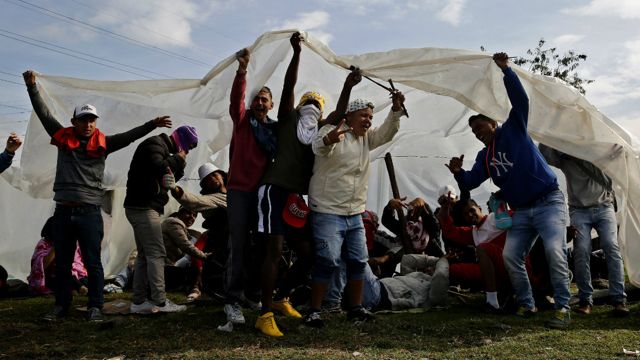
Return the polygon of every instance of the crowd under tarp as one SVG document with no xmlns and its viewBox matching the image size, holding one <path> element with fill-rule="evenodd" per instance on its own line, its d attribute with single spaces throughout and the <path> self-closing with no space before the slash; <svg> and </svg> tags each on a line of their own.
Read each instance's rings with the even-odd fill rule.
<svg viewBox="0 0 640 360">
<path fill-rule="evenodd" d="M 322 43 L 306 34 L 301 58 L 296 97 L 309 90 L 319 91 L 326 96 L 326 110 L 334 108 L 350 65 L 358 66 L 367 75 L 383 82 L 390 78 L 406 96 L 406 104 L 410 117 L 402 119 L 400 130 L 393 141 L 372 152 L 367 208 L 379 212 L 392 196 L 383 158 L 386 152 L 392 152 L 401 194 L 409 198 L 422 197 L 435 208 L 438 188 L 456 182 L 444 165 L 453 156 L 465 155 L 464 168 L 469 169 L 477 152 L 483 146 L 473 135 L 467 125 L 468 116 L 480 112 L 498 120 L 506 118 L 510 105 L 502 80 L 502 74 L 487 52 L 435 48 L 403 49 L 349 56 L 338 56 Z M 237 67 L 234 53 L 200 79 L 125 81 L 96 81 L 39 74 L 38 81 L 43 97 L 54 114 L 69 127 L 74 106 L 85 103 L 95 104 L 100 114 L 98 126 L 106 135 L 125 131 L 159 115 L 171 115 L 175 127 L 188 123 L 196 128 L 200 138 L 199 146 L 188 155 L 185 179 L 178 184 L 191 191 L 198 191 L 197 168 L 208 160 L 226 171 L 228 164 L 228 150 L 232 129 L 232 122 L 228 112 L 230 89 Z M 627 272 L 632 283 L 640 286 L 640 168 L 638 144 L 630 134 L 599 111 L 575 90 L 556 79 L 530 73 L 513 65 L 530 98 L 529 132 L 534 139 L 569 154 L 592 162 L 601 168 L 614 180 L 619 209 L 620 239 Z M 14 277 L 25 278 L 29 270 L 29 260 L 43 224 L 54 208 L 52 187 L 56 163 L 56 150 L 36 116 L 31 114 L 20 161 L 4 173 L 0 182 L 0 225 L 3 230 L 0 239 L 0 262 Z M 137 143 L 108 156 L 103 186 L 111 190 L 105 202 L 106 233 L 103 243 L 103 260 L 106 275 L 113 275 L 122 267 L 134 245 L 132 230 L 124 215 L 123 204 L 128 167 Z M 293 30 L 264 33 L 250 47 L 252 52 L 248 72 L 247 103 L 262 85 L 272 88 L 277 109 L 280 99 L 284 75 L 292 54 L 289 38 Z M 375 103 L 374 127 L 382 123 L 392 104 L 387 91 L 364 79 L 352 92 L 352 98 L 366 98 Z M 483 203 L 495 187 L 488 181 L 471 194 Z M 623 146 L 620 153 L 613 152 L 616 145 Z M 527 191 L 527 183 L 522 183 L 522 191 Z M 176 207 L 172 202 L 165 213 Z"/>
</svg>

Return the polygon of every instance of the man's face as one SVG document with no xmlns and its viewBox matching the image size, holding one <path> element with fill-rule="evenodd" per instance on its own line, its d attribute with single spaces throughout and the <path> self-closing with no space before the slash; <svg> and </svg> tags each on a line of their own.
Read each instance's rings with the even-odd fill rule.
<svg viewBox="0 0 640 360">
<path fill-rule="evenodd" d="M 213 172 L 205 177 L 202 182 L 203 188 L 213 192 L 217 191 L 223 186 L 224 182 L 222 175 L 218 172 Z"/>
<path fill-rule="evenodd" d="M 77 135 L 81 137 L 87 138 L 92 136 L 96 129 L 96 122 L 97 118 L 94 116 L 89 115 L 78 118 L 71 119 L 72 124 Z"/>
<path fill-rule="evenodd" d="M 470 205 L 465 206 L 464 210 L 463 211 L 463 217 L 466 223 L 472 225 L 477 226 L 480 222 L 484 216 L 480 208 L 476 205 L 468 204 Z"/>
<path fill-rule="evenodd" d="M 256 119 L 262 122 L 267 116 L 268 111 L 273 108 L 273 103 L 271 97 L 269 93 L 265 91 L 260 91 L 254 98 L 251 104 L 250 109 L 253 113 Z"/>
<path fill-rule="evenodd" d="M 487 146 L 489 146 L 493 140 L 495 135 L 496 128 L 495 124 L 491 121 L 486 119 L 477 119 L 471 122 L 470 126 L 473 132 L 477 139 Z"/>
<path fill-rule="evenodd" d="M 366 107 L 368 108 L 358 110 L 347 114 L 347 119 L 346 123 L 353 129 L 353 134 L 357 136 L 364 136 L 369 128 L 371 127 L 373 115 L 373 109 Z"/>
<path fill-rule="evenodd" d="M 194 224 L 197 214 L 193 212 L 189 211 L 182 211 L 178 216 L 178 218 L 184 222 L 186 227 L 188 228 Z"/>
</svg>

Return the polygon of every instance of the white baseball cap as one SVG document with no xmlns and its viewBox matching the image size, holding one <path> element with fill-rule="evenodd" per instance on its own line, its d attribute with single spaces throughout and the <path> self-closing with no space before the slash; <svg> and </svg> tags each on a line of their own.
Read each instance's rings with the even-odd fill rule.
<svg viewBox="0 0 640 360">
<path fill-rule="evenodd" d="M 217 170 L 219 169 L 214 165 L 210 163 L 205 163 L 199 167 L 198 172 L 200 180 L 201 181 L 206 177 Z"/>
<path fill-rule="evenodd" d="M 450 185 L 445 185 L 439 190 L 438 195 L 440 197 L 450 194 L 450 198 L 453 199 L 457 198 L 457 193 L 454 187 Z"/>
<path fill-rule="evenodd" d="M 95 106 L 89 104 L 85 104 L 80 106 L 75 107 L 74 111 L 73 118 L 80 118 L 87 115 L 91 115 L 97 117 L 95 118 L 99 118 L 97 111 L 95 107 Z"/>
</svg>

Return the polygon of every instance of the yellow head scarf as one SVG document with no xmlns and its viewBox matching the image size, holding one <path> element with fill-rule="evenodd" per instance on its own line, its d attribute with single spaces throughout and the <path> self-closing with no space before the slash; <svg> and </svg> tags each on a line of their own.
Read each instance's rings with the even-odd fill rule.
<svg viewBox="0 0 640 360">
<path fill-rule="evenodd" d="M 312 91 L 309 91 L 302 95 L 302 96 L 298 105 L 298 107 L 304 106 L 306 102 L 310 100 L 314 100 L 319 104 L 320 108 L 320 112 L 322 113 L 324 108 L 325 102 L 324 98 L 320 93 Z"/>
</svg>

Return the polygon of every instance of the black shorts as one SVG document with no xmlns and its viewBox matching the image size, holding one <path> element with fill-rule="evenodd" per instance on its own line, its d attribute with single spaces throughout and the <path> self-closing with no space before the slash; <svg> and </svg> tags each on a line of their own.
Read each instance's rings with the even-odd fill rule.
<svg viewBox="0 0 640 360">
<path fill-rule="evenodd" d="M 273 235 L 285 235 L 285 226 L 282 215 L 288 196 L 290 192 L 276 185 L 267 184 L 260 186 L 258 193 L 258 232 Z"/>
</svg>

